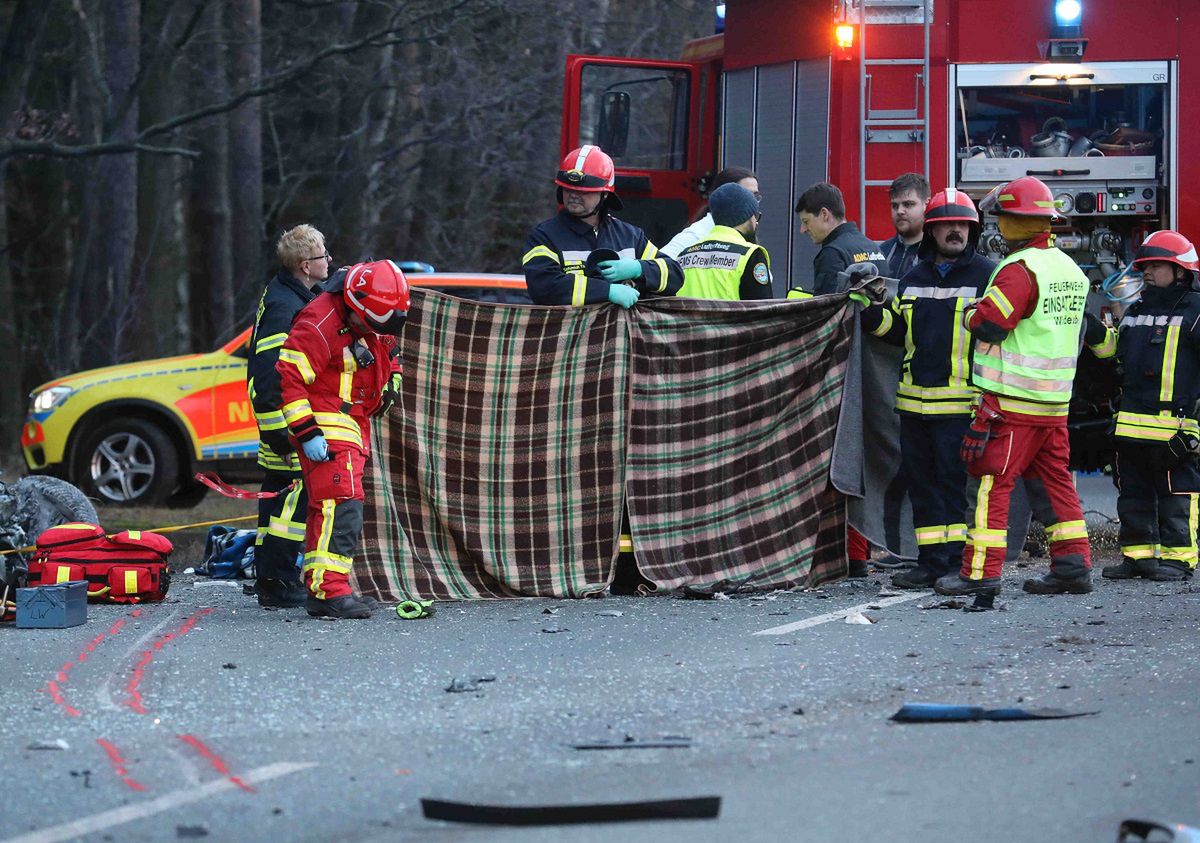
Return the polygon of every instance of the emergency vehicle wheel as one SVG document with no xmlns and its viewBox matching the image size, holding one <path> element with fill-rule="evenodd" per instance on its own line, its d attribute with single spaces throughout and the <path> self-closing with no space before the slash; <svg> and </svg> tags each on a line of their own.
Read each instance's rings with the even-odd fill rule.
<svg viewBox="0 0 1200 843">
<path fill-rule="evenodd" d="M 178 483 L 178 457 L 172 444 L 165 433 L 153 423 L 138 418 L 125 418 L 101 424 L 84 440 L 78 454 L 75 473 L 78 485 L 87 493 L 106 503 L 121 505 L 159 505 L 165 502 Z"/>
</svg>

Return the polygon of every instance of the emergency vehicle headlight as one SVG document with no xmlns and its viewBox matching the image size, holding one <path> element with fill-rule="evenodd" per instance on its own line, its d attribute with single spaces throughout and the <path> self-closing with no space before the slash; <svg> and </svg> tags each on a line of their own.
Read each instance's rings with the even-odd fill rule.
<svg viewBox="0 0 1200 843">
<path fill-rule="evenodd" d="M 40 391 L 32 396 L 31 411 L 35 413 L 42 413 L 47 412 L 59 405 L 73 392 L 73 388 L 66 386 L 56 386 Z"/>
<path fill-rule="evenodd" d="M 1056 0 L 1054 8 L 1055 22 L 1058 27 L 1077 27 L 1081 25 L 1082 9 L 1081 0 Z"/>
</svg>

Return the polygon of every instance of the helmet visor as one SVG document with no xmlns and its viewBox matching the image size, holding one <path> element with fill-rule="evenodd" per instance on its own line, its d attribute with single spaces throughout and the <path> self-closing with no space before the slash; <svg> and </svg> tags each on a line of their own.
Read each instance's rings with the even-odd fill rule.
<svg viewBox="0 0 1200 843">
<path fill-rule="evenodd" d="M 391 310 L 378 314 L 368 308 L 364 310 L 364 317 L 367 324 L 376 333 L 383 334 L 398 335 L 402 326 L 406 323 L 407 312 L 403 310 Z"/>
<path fill-rule="evenodd" d="M 992 213 L 996 213 L 999 205 L 999 197 L 1006 184 L 999 184 L 992 189 L 977 205 L 977 209 L 980 215 Z"/>
</svg>

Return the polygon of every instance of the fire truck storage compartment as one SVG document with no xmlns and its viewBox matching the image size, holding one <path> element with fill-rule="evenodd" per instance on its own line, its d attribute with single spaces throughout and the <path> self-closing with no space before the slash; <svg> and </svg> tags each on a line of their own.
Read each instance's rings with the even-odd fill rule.
<svg viewBox="0 0 1200 843">
<path fill-rule="evenodd" d="M 1122 266 L 1148 232 L 1168 226 L 1172 213 L 1172 192 L 1174 113 L 1173 62 L 1163 61 L 1062 64 L 951 65 L 950 97 L 953 183 L 977 200 L 999 183 L 1034 174 L 1051 187 L 1066 222 L 1056 227 L 1059 243 L 1097 280 Z M 981 247 L 995 258 L 1005 250 L 993 219 L 986 221 Z"/>
</svg>

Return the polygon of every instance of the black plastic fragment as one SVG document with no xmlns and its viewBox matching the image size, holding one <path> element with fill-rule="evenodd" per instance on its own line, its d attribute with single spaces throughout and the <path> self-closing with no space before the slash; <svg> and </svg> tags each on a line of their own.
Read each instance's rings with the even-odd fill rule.
<svg viewBox="0 0 1200 843">
<path fill-rule="evenodd" d="M 549 825 L 599 823 L 667 819 L 713 819 L 719 816 L 721 797 L 716 796 L 651 801 L 556 805 L 510 806 L 478 804 L 421 798 L 423 814 L 426 819 L 479 824 L 508 825 Z"/>
</svg>

